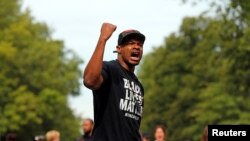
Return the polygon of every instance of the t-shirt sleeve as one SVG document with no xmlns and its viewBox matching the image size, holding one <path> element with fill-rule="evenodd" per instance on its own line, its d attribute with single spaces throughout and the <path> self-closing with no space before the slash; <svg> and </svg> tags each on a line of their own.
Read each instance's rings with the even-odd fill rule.
<svg viewBox="0 0 250 141">
<path fill-rule="evenodd" d="M 107 62 L 103 62 L 102 71 L 102 73 L 101 73 L 104 80 L 105 83 L 109 78 L 109 70 L 108 63 Z"/>
</svg>

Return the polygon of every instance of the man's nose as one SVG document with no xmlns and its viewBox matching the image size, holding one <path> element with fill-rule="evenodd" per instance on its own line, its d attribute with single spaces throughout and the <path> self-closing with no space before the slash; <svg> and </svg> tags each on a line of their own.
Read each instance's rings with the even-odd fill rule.
<svg viewBox="0 0 250 141">
<path fill-rule="evenodd" d="M 141 49 L 141 44 L 139 43 L 135 43 L 133 47 L 135 49 Z"/>
</svg>

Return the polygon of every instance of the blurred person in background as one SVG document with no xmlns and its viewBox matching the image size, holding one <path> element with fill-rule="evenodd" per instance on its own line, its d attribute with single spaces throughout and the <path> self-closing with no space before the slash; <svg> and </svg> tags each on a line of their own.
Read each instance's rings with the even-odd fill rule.
<svg viewBox="0 0 250 141">
<path fill-rule="evenodd" d="M 82 124 L 82 128 L 83 134 L 78 140 L 79 141 L 91 141 L 92 129 L 93 131 L 94 124 L 93 120 L 89 118 L 85 119 L 84 119 Z"/>
<path fill-rule="evenodd" d="M 201 140 L 199 141 L 208 141 L 208 127 L 206 126 L 203 131 L 201 138 Z"/>
<path fill-rule="evenodd" d="M 37 135 L 33 137 L 33 141 L 45 141 L 45 136 L 41 135 Z"/>
<path fill-rule="evenodd" d="M 166 129 L 164 125 L 158 125 L 155 127 L 154 134 L 155 141 L 167 141 L 167 136 Z"/>
<path fill-rule="evenodd" d="M 142 141 L 150 141 L 150 137 L 148 133 L 142 133 Z"/>
<path fill-rule="evenodd" d="M 5 141 L 17 141 L 17 136 L 15 132 L 7 132 L 6 136 L 5 137 Z"/>
<path fill-rule="evenodd" d="M 46 141 L 60 141 L 60 132 L 56 130 L 51 130 L 47 132 L 45 136 L 46 136 Z"/>
</svg>

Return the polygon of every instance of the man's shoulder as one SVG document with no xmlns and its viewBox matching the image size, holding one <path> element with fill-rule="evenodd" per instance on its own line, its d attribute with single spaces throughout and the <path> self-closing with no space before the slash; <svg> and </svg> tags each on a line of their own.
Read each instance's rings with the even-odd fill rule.
<svg viewBox="0 0 250 141">
<path fill-rule="evenodd" d="M 110 61 L 103 61 L 104 68 L 105 67 L 113 68 L 119 66 L 118 61 L 116 60 L 112 60 Z"/>
<path fill-rule="evenodd" d="M 117 64 L 117 60 L 111 60 L 109 61 L 103 61 L 104 64 L 112 65 L 116 65 Z"/>
</svg>

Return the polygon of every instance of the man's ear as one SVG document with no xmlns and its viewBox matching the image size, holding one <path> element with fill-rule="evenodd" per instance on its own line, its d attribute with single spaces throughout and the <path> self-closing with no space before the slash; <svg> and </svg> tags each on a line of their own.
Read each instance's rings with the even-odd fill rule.
<svg viewBox="0 0 250 141">
<path fill-rule="evenodd" d="M 121 52 L 121 46 L 117 45 L 116 47 L 116 51 L 119 55 Z"/>
</svg>

